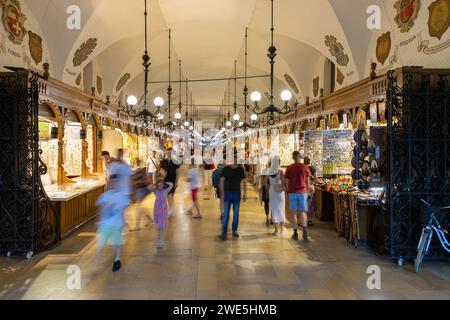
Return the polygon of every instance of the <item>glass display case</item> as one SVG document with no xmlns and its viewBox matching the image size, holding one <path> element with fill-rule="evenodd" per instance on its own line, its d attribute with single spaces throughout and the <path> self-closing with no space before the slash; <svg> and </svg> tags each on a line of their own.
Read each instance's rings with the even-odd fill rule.
<svg viewBox="0 0 450 320">
<path fill-rule="evenodd" d="M 63 166 L 69 178 L 73 177 L 77 177 L 81 176 L 82 156 L 82 142 L 80 138 L 81 128 L 81 124 L 69 121 L 67 121 L 64 128 L 64 139 L 63 137 L 64 145 L 63 151 L 64 157 L 64 162 Z"/>
</svg>

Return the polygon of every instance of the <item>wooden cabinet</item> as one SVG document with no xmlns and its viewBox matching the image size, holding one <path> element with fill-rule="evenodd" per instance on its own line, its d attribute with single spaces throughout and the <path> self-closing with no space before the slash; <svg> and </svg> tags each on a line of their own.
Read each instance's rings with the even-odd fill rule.
<svg viewBox="0 0 450 320">
<path fill-rule="evenodd" d="M 82 225 L 89 221 L 96 216 L 99 210 L 96 205 L 96 201 L 104 191 L 104 186 L 100 186 L 87 192 L 73 198 L 67 201 L 58 201 L 52 202 L 60 219 L 60 228 L 61 238 L 65 237 Z"/>
</svg>

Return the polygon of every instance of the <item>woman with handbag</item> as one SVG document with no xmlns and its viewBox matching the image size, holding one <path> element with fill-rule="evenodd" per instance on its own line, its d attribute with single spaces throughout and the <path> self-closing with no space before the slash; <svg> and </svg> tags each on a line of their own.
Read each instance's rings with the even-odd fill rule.
<svg viewBox="0 0 450 320">
<path fill-rule="evenodd" d="M 270 185 L 269 190 L 270 206 L 272 214 L 272 219 L 275 229 L 273 235 L 276 236 L 283 232 L 283 227 L 286 219 L 285 210 L 285 180 L 283 172 L 279 169 L 280 167 L 280 158 L 275 156 L 272 160 L 271 168 L 277 168 L 276 174 L 270 175 L 269 174 L 268 178 Z"/>
</svg>

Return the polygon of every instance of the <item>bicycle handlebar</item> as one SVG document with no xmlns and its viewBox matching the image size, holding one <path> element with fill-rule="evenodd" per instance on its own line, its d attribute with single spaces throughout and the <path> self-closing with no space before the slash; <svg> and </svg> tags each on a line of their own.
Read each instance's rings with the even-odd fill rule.
<svg viewBox="0 0 450 320">
<path fill-rule="evenodd" d="M 433 206 L 423 199 L 420 200 L 428 206 L 434 209 L 442 210 L 446 210 L 450 209 L 450 206 L 444 207 L 435 207 Z"/>
</svg>

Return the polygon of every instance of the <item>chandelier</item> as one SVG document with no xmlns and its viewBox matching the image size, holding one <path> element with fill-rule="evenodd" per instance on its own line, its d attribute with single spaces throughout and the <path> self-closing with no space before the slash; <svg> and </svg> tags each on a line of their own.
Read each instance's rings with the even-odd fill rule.
<svg viewBox="0 0 450 320">
<path fill-rule="evenodd" d="M 173 122 L 171 118 L 171 97 L 173 92 L 171 78 L 171 29 L 169 29 L 169 47 L 168 54 L 169 52 L 168 60 L 169 78 L 169 82 L 167 90 L 168 102 L 168 121 L 167 123 L 162 125 L 162 127 L 166 128 L 169 132 L 171 132 L 175 130 L 176 122 Z M 160 118 L 161 122 L 164 118 L 165 117 L 161 114 Z M 177 115 L 174 116 L 177 117 Z"/>
<path fill-rule="evenodd" d="M 175 115 L 175 118 L 178 124 L 181 126 L 182 125 L 181 121 L 182 117 L 181 111 L 182 113 L 182 100 L 181 102 L 182 94 L 182 72 L 181 65 L 182 67 L 182 62 L 183 61 L 179 60 L 179 96 L 178 111 Z"/>
<path fill-rule="evenodd" d="M 149 111 L 148 106 L 148 90 L 149 70 L 151 63 L 151 59 L 148 52 L 148 24 L 147 19 L 148 15 L 147 8 L 147 0 L 145 0 L 145 9 L 144 13 L 145 23 L 145 51 L 143 57 L 142 57 L 144 69 L 144 89 L 143 104 L 142 108 L 138 113 L 134 108 L 138 103 L 138 99 L 134 96 L 129 96 L 127 99 L 128 108 L 126 108 L 126 112 L 129 116 L 133 117 L 136 122 L 137 117 L 142 121 L 142 125 L 145 129 L 149 126 L 149 122 L 153 119 L 157 119 L 162 120 L 163 116 L 160 110 L 164 104 L 164 100 L 160 97 L 154 98 L 154 104 L 156 108 L 156 112 Z"/>
<path fill-rule="evenodd" d="M 245 77 L 245 82 L 243 91 L 244 99 L 244 117 L 243 122 L 241 122 L 238 128 L 244 130 L 244 132 L 248 130 L 249 129 L 254 129 L 259 126 L 258 117 L 256 113 L 252 114 L 250 118 L 251 122 L 250 125 L 247 121 L 248 103 L 247 105 L 248 93 L 247 79 L 248 73 L 248 27 L 246 27 L 245 32 L 245 72 Z"/>
<path fill-rule="evenodd" d="M 268 50 L 268 57 L 270 61 L 270 66 L 271 70 L 270 77 L 270 98 L 269 105 L 263 109 L 260 108 L 259 103 L 261 101 L 262 95 L 257 90 L 251 94 L 251 99 L 254 103 L 253 113 L 257 115 L 267 114 L 267 121 L 268 125 L 275 125 L 275 114 L 287 114 L 291 112 L 291 108 L 289 105 L 289 103 L 292 98 L 292 93 L 288 90 L 284 90 L 281 94 L 281 98 L 284 102 L 284 106 L 280 108 L 275 105 L 274 88 L 274 69 L 275 59 L 277 55 L 277 50 L 274 44 L 274 0 L 271 0 L 271 45 Z"/>
<path fill-rule="evenodd" d="M 189 95 L 188 84 L 188 80 L 186 77 L 185 84 L 185 103 L 186 101 L 185 109 L 186 107 L 185 115 L 185 119 L 183 124 L 183 128 L 187 130 L 193 130 L 192 113 L 191 115 L 191 119 L 189 119 L 189 110 L 188 112 L 189 106 Z M 191 94 L 191 110 L 192 108 L 192 92 Z"/>
</svg>

